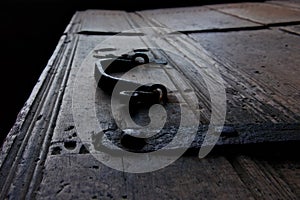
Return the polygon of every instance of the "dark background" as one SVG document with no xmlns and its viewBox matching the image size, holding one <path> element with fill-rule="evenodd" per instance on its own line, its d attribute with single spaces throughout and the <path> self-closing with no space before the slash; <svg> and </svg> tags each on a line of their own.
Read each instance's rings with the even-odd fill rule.
<svg viewBox="0 0 300 200">
<path fill-rule="evenodd" d="M 1 93 L 0 114 L 0 145 L 15 121 L 18 113 L 20 111 L 31 92 L 42 71 L 53 52 L 59 39 L 72 16 L 77 10 L 94 9 L 112 9 L 132 11 L 138 10 L 170 7 L 174 7 L 209 4 L 226 2 L 237 2 L 233 0 L 165 0 L 140 1 L 136 0 L 110 0 L 108 1 L 96 0 L 18 0 L 6 0 L 0 2 L 0 17 L 1 21 L 0 32 L 1 51 L 0 64 L 0 89 Z"/>
</svg>

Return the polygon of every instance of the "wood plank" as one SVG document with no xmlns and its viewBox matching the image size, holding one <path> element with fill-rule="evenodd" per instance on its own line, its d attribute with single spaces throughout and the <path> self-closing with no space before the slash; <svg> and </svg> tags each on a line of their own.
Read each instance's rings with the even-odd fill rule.
<svg viewBox="0 0 300 200">
<path fill-rule="evenodd" d="M 199 70 L 200 74 L 206 72 L 202 70 L 203 66 L 215 65 L 220 71 L 225 82 L 228 100 L 226 122 L 236 128 L 239 136 L 224 137 L 219 140 L 220 144 L 245 143 L 253 142 L 276 141 L 299 140 L 299 109 L 297 97 L 299 90 L 290 88 L 290 84 L 284 84 L 287 88 L 282 89 L 282 92 L 277 90 L 278 85 L 273 85 L 274 78 L 270 78 L 270 83 L 266 82 L 266 78 L 262 79 L 257 78 L 259 71 L 253 69 L 253 67 L 262 68 L 266 67 L 260 63 L 260 57 L 265 56 L 260 54 L 256 56 L 255 52 L 271 53 L 265 57 L 270 58 L 275 55 L 278 60 L 270 69 L 270 74 L 283 75 L 273 70 L 273 66 L 276 70 L 285 71 L 282 73 L 287 73 L 280 63 L 286 63 L 286 58 L 292 58 L 290 55 L 295 55 L 289 64 L 293 74 L 293 79 L 286 81 L 294 81 L 298 86 L 297 72 L 299 71 L 295 68 L 299 55 L 297 46 L 299 38 L 295 36 L 291 39 L 288 34 L 273 32 L 269 30 L 263 30 L 259 31 L 248 31 L 205 34 L 201 33 L 197 34 L 190 34 L 192 38 L 199 42 L 197 47 L 193 46 L 194 42 L 188 38 L 180 39 L 183 36 L 178 36 L 176 40 L 182 54 L 186 55 L 188 59 L 191 58 L 195 59 L 194 66 L 189 66 L 185 64 L 181 63 L 182 59 L 174 57 L 170 57 L 181 66 L 186 66 L 182 71 L 188 79 L 198 86 L 204 85 L 199 80 L 199 76 L 193 72 L 189 75 L 189 70 L 196 66 Z M 227 33 L 230 41 L 222 46 L 223 38 L 217 39 L 215 35 L 226 35 Z M 197 90 L 205 94 L 199 101 L 204 102 L 210 100 L 204 99 L 208 96 L 203 87 Z M 196 38 L 210 34 L 212 40 L 206 42 Z M 289 45 L 290 51 L 285 57 L 280 49 L 286 48 L 285 44 Z M 234 48 L 244 43 L 248 43 L 233 54 Z M 270 49 L 269 44 L 273 41 L 278 47 Z M 208 52 L 201 47 L 202 42 L 207 49 L 213 53 Z M 261 37 L 262 41 L 255 37 L 251 39 L 252 35 Z M 245 34 L 249 34 L 249 39 L 245 41 Z M 250 63 L 258 61 L 258 64 L 252 66 Z M 293 96 L 290 98 L 286 96 L 288 90 L 292 90 L 287 94 Z M 242 34 L 240 41 L 235 37 Z M 223 53 L 228 47 L 228 55 Z M 217 55 L 214 51 L 219 51 L 221 56 Z M 270 32 L 271 36 L 263 36 Z M 257 51 L 255 51 L 260 48 L 268 48 Z M 193 52 L 198 52 L 194 58 Z M 198 142 L 204 139 L 198 138 Z M 286 129 L 285 125 L 291 127 Z M 266 41 L 268 45 L 263 45 Z M 255 50 L 251 50 L 252 45 Z M 236 60 L 241 63 L 236 64 Z M 180 67 L 175 68 L 180 71 Z M 200 54 L 201 59 L 197 58 Z M 264 39 L 266 38 L 270 39 L 270 41 Z M 278 77 L 280 81 L 283 78 Z M 280 88 L 284 87 L 279 84 Z M 253 54 L 253 58 L 249 57 Z M 249 64 L 249 68 L 245 69 Z M 216 44 L 216 46 L 211 45 Z"/>
<path fill-rule="evenodd" d="M 281 30 L 288 32 L 293 34 L 300 35 L 300 25 L 293 25 L 295 26 L 290 26 L 280 27 Z"/>
<path fill-rule="evenodd" d="M 295 9 L 300 9 L 300 3 L 296 1 L 281 1 L 273 0 L 271 1 L 267 1 L 267 3 L 274 4 L 282 6 L 284 6 Z"/>
<path fill-rule="evenodd" d="M 107 167 L 103 164 L 98 162 L 95 157 L 104 153 L 102 149 L 97 147 L 103 139 L 95 142 L 98 128 L 91 123 L 94 113 L 85 105 L 80 105 L 82 111 L 79 116 L 86 119 L 85 134 L 79 133 L 81 127 L 74 121 L 73 109 L 78 105 L 74 103 L 74 91 L 83 94 L 82 100 L 93 103 L 92 109 L 96 111 L 97 125 L 106 131 L 107 135 L 115 136 L 119 133 L 110 111 L 110 97 L 97 88 L 93 75 L 95 63 L 100 57 L 106 57 L 112 54 L 121 55 L 126 50 L 152 45 L 147 34 L 137 35 L 118 36 L 111 42 L 102 43 L 109 35 L 114 34 L 121 30 L 115 26 L 110 30 L 92 29 L 98 25 L 92 24 L 91 29 L 75 34 L 83 21 L 77 21 L 75 17 L 62 40 L 57 51 L 44 74 L 44 78 L 35 91 L 28 107 L 26 106 L 9 140 L 5 144 L 5 150 L 1 159 L 1 198 L 75 198 L 133 199 L 170 198 L 174 199 L 209 198 L 250 199 L 261 197 L 267 198 L 269 194 L 285 198 L 295 198 L 298 193 L 297 179 L 291 179 L 278 177 L 280 173 L 284 174 L 285 170 L 273 170 L 272 166 L 257 163 L 251 159 L 238 157 L 237 161 L 244 171 L 239 171 L 235 165 L 222 156 L 209 157 L 200 160 L 196 157 L 182 157 L 171 165 L 158 171 L 141 174 L 133 174 L 125 173 L 128 167 L 126 161 L 121 172 Z M 273 101 L 273 96 L 287 91 L 278 89 L 271 95 L 266 95 L 264 91 L 270 89 L 264 85 L 255 89 L 251 89 L 253 85 L 265 84 L 256 77 L 256 73 L 250 75 L 234 64 L 232 60 L 221 63 L 213 58 L 211 54 L 187 36 L 174 34 L 157 41 L 161 47 L 170 49 L 173 55 L 164 51 L 152 52 L 156 56 L 167 58 L 173 68 L 159 69 L 159 75 L 171 83 L 171 88 L 178 91 L 187 90 L 187 99 L 190 99 L 190 87 L 195 90 L 200 100 L 199 104 L 204 120 L 200 122 L 206 124 L 209 120 L 209 96 L 204 81 L 199 78 L 202 74 L 207 74 L 210 82 L 219 82 L 210 70 L 214 65 L 220 70 L 228 88 L 226 91 L 231 97 L 230 101 L 238 105 L 229 105 L 230 109 L 237 108 L 236 113 L 240 112 L 238 101 L 246 97 L 251 99 L 252 91 L 258 92 L 259 96 L 254 98 L 255 102 L 247 102 L 246 116 L 238 115 L 228 119 L 237 123 L 244 117 L 243 125 L 237 127 L 239 137 L 235 136 L 221 139 L 219 144 L 243 143 L 267 141 L 272 141 L 274 133 L 280 135 L 288 133 L 283 139 L 297 139 L 299 127 L 297 104 L 293 105 L 298 94 L 294 96 L 295 87 L 283 86 L 288 88 L 287 95 L 291 95 L 287 107 L 281 107 L 286 97 L 277 95 L 277 101 Z M 203 141 L 203 131 L 207 127 L 201 126 L 194 147 L 198 148 Z M 137 23 L 145 23 L 152 26 L 156 24 L 148 19 L 130 15 Z M 189 84 L 182 84 L 181 78 L 169 76 L 176 71 L 181 72 L 182 76 L 190 80 Z M 292 42 L 288 44 L 288 53 L 297 53 L 294 48 L 298 39 L 291 38 Z M 244 122 L 260 118 L 259 125 L 247 126 Z M 175 144 L 171 150 L 182 148 L 185 138 Z M 277 32 L 270 35 L 269 31 L 259 33 L 270 38 L 276 38 Z M 257 118 L 256 103 L 263 106 L 270 104 L 266 109 L 261 108 Z M 286 36 L 280 32 L 278 41 L 285 41 Z M 280 109 L 275 117 L 268 114 L 275 109 Z M 298 72 L 292 62 L 287 68 Z M 297 83 L 296 76 L 291 75 L 290 82 Z M 141 68 L 139 72 L 145 79 L 145 69 Z M 175 55 L 184 55 L 190 63 L 186 64 L 185 59 Z M 167 155 L 161 155 L 161 159 L 166 160 L 171 158 Z M 266 177 L 261 184 L 255 180 L 261 180 L 259 176 Z M 265 83 L 273 85 L 271 78 L 265 77 L 269 82 Z M 158 76 L 151 71 L 149 78 Z M 263 189 L 267 192 L 257 192 L 256 188 Z M 259 49 L 264 53 L 265 48 L 258 45 Z M 82 77 L 78 77 L 78 72 L 84 72 Z M 128 78 L 138 78 L 129 73 Z M 120 22 L 108 20 L 108 24 Z M 266 68 L 266 72 L 273 74 L 271 70 Z M 90 58 L 87 62 L 83 62 L 87 56 Z M 78 79 L 81 85 L 74 84 Z M 298 172 L 290 172 L 286 173 L 293 175 Z M 285 71 L 278 67 L 279 73 Z M 291 187 L 292 183 L 296 183 L 296 187 Z M 98 48 L 94 49 L 98 44 L 102 44 Z M 139 164 L 146 167 L 144 162 Z M 265 122 L 272 122 L 270 126 Z M 228 53 L 229 57 L 233 55 Z"/>
<path fill-rule="evenodd" d="M 248 187 L 251 191 L 255 198 L 264 199 L 272 199 L 276 198 L 281 199 L 297 199 L 297 196 L 293 192 L 287 183 L 283 180 L 281 178 L 275 171 L 272 167 L 263 161 L 257 161 L 256 159 L 250 158 L 246 156 L 237 156 L 232 162 L 233 166 L 238 173 L 242 180 Z"/>
<path fill-rule="evenodd" d="M 125 185 L 125 178 L 122 172 L 111 169 L 100 163 L 89 154 L 81 155 L 77 154 L 73 155 L 64 154 L 62 155 L 57 155 L 48 157 L 45 167 L 43 179 L 40 185 L 40 189 L 37 192 L 36 199 L 46 199 L 50 198 L 67 199 L 121 199 L 127 193 Z"/>
<path fill-rule="evenodd" d="M 138 13 L 148 19 L 152 20 L 156 26 L 160 26 L 167 27 L 176 31 L 200 31 L 229 29 L 251 27 L 256 27 L 260 25 L 258 24 L 241 19 L 232 16 L 217 12 L 206 7 L 188 7 L 186 8 L 159 9 L 156 10 L 142 11 Z"/>
<path fill-rule="evenodd" d="M 190 157 L 185 157 L 180 159 L 171 165 L 158 171 L 154 172 L 139 174 L 133 174 L 125 173 L 111 169 L 100 163 L 89 154 L 83 155 L 77 155 L 63 154 L 48 157 L 44 173 L 44 177 L 36 197 L 38 199 L 42 199 L 51 197 L 62 198 L 73 198 L 80 199 L 84 198 L 119 199 L 151 199 L 155 198 L 166 199 L 192 199 L 207 198 L 248 199 L 253 199 L 252 194 L 247 190 L 227 160 L 222 157 L 216 157 L 199 160 L 198 158 Z"/>
<path fill-rule="evenodd" d="M 250 100 L 248 109 L 262 109 L 262 119 L 268 120 L 268 118 L 277 123 L 295 123 L 299 122 L 299 104 L 300 100 L 299 91 L 299 76 L 300 72 L 297 66 L 300 61 L 300 52 L 298 47 L 299 41 L 299 37 L 275 30 L 261 30 L 257 31 L 249 31 L 222 33 L 200 34 L 191 34 L 190 36 L 211 52 L 224 64 L 228 63 L 228 72 L 222 72 L 227 74 L 234 75 L 235 77 L 226 78 L 231 88 Z M 244 109 L 246 105 L 234 97 L 235 95 L 228 91 L 228 98 L 231 99 L 230 104 L 237 104 L 230 108 L 235 114 L 234 109 Z M 251 117 L 246 119 L 251 123 Z M 243 118 L 237 119 L 241 122 Z M 231 114 L 227 115 L 230 119 Z M 265 109 L 262 108 L 265 104 Z"/>
<path fill-rule="evenodd" d="M 72 106 L 72 96 L 74 83 L 74 79 L 75 79 L 82 62 L 88 55 L 90 53 L 94 53 L 93 50 L 96 46 L 109 37 L 107 36 L 79 35 L 78 44 L 74 57 L 70 74 L 70 78 L 67 83 L 65 90 L 64 98 L 61 103 L 61 109 L 59 113 L 55 129 L 51 140 L 51 144 L 49 148 L 49 155 L 58 155 L 61 153 L 72 153 L 76 154 L 83 153 L 87 153 L 88 151 L 84 144 L 86 144 L 85 141 L 81 141 L 81 139 L 76 129 L 75 124 L 73 119 Z M 95 64 L 96 63 L 89 63 L 92 70 Z M 111 46 L 105 46 L 102 48 L 107 49 L 111 48 Z M 98 58 L 94 57 L 93 60 L 95 62 Z M 93 82 L 94 78 L 89 77 Z M 94 54 L 97 55 L 97 53 Z M 109 113 L 109 111 L 106 112 Z"/>
<path fill-rule="evenodd" d="M 78 31 L 81 33 L 87 34 L 91 33 L 106 34 L 114 34 L 119 33 L 123 31 L 129 31 L 130 34 L 131 33 L 135 33 L 135 31 L 130 31 L 131 29 L 135 28 L 133 24 L 131 23 L 127 13 L 125 11 L 105 10 L 88 10 L 86 11 L 80 12 L 77 14 L 80 21 L 81 27 L 82 28 Z"/>
<path fill-rule="evenodd" d="M 267 161 L 269 165 L 271 165 L 281 179 L 286 182 L 293 193 L 299 198 L 300 196 L 300 175 L 299 173 L 300 165 L 299 161 L 295 158 L 286 159 L 280 158 L 282 159 L 277 159 L 269 161 Z M 289 155 L 293 155 L 292 153 Z"/>
<path fill-rule="evenodd" d="M 238 3 L 234 4 L 214 5 L 208 7 L 218 10 L 223 13 L 226 13 L 231 15 L 236 16 L 242 19 L 246 19 L 250 21 L 267 25 L 279 23 L 298 22 L 300 21 L 300 11 L 296 9 L 292 9 L 288 7 L 281 6 L 273 4 L 259 3 Z"/>
<path fill-rule="evenodd" d="M 185 157 L 177 161 L 168 167 L 158 171 L 145 174 L 130 174 L 110 169 L 99 162 L 89 153 L 89 149 L 82 151 L 82 144 L 87 141 L 81 140 L 76 132 L 72 115 L 72 94 L 77 72 L 84 58 L 91 52 L 94 54 L 93 48 L 107 38 L 104 36 L 87 36 L 81 35 L 66 90 L 62 104 L 62 109 L 60 113 L 51 143 L 50 149 L 45 166 L 43 178 L 39 189 L 37 193 L 37 199 L 44 199 L 54 194 L 60 198 L 67 198 L 71 193 L 74 198 L 110 198 L 137 199 L 141 198 L 150 199 L 154 197 L 186 198 L 203 197 L 212 198 L 225 197 L 235 199 L 252 197 L 226 159 L 222 157 L 212 158 L 208 160 L 198 160 L 198 158 L 189 157 Z M 97 101 L 98 108 L 100 109 L 98 116 L 102 125 L 107 128 L 114 126 L 111 122 L 111 115 L 109 109 L 109 96 L 99 96 L 101 101 Z M 83 78 L 82 80 L 94 81 L 93 73 L 86 72 L 91 78 Z M 121 42 L 117 42 L 118 46 L 110 46 L 111 50 L 121 48 Z M 93 62 L 98 59 L 94 57 L 89 68 L 93 68 Z M 129 37 L 123 37 L 128 43 Z M 97 84 L 86 84 L 93 87 Z M 76 144 L 69 145 L 72 140 Z M 188 189 L 182 191 L 182 186 Z M 102 49 L 108 49 L 106 45 Z M 96 52 L 97 56 L 102 55 Z M 132 38 L 132 42 L 137 40 Z M 219 173 L 219 177 L 214 175 Z M 48 186 L 53 184 L 53 188 Z M 164 159 L 168 159 L 167 155 Z"/>
<path fill-rule="evenodd" d="M 253 199 L 252 195 L 244 186 L 237 176 L 236 172 L 232 170 L 232 167 L 228 161 L 222 157 L 215 157 L 199 160 L 192 157 L 183 157 L 171 165 L 159 171 L 147 174 L 128 174 L 127 180 L 128 194 L 129 199 L 187 199 L 241 199 L 239 198 Z"/>
<path fill-rule="evenodd" d="M 49 62 L 41 78 L 41 85 L 38 84 L 33 93 L 34 99 L 29 99 L 27 108 L 30 108 L 30 112 L 26 113 L 18 119 L 21 125 L 12 130 L 16 136 L 9 139 L 13 140 L 9 147 L 9 153 L 4 156 L 6 156 L 1 166 L 1 195 L 1 199 L 8 195 L 12 198 L 23 198 L 27 195 L 32 195 L 32 189 L 35 188 L 40 176 L 36 177 L 40 172 L 47 153 L 50 139 L 53 133 L 53 129 L 60 106 L 60 102 L 62 98 L 70 67 L 70 61 L 76 47 L 77 40 L 71 36 L 63 36 L 61 42 L 55 54 Z"/>
</svg>

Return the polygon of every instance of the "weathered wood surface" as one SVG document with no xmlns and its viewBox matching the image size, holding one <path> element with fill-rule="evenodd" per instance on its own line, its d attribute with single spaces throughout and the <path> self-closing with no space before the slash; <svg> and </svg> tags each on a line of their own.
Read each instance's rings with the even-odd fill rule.
<svg viewBox="0 0 300 200">
<path fill-rule="evenodd" d="M 211 8 L 219 10 L 220 12 L 235 16 L 242 19 L 246 19 L 253 22 L 260 23 L 266 25 L 281 23 L 290 23 L 299 22 L 300 14 L 299 15 L 299 10 L 284 6 L 280 6 L 275 4 L 257 3 L 240 3 L 238 4 L 230 4 L 218 5 L 208 6 Z"/>
<path fill-rule="evenodd" d="M 130 21 L 128 14 L 124 11 L 101 10 L 91 10 L 88 12 L 78 12 L 76 19 L 80 22 L 81 26 L 78 32 L 84 33 L 113 34 L 132 29 L 134 27 Z M 104 26 L 102 25 L 105 24 Z"/>
<path fill-rule="evenodd" d="M 293 26 L 281 27 L 281 29 L 288 32 L 293 34 L 300 35 L 300 25 L 295 25 Z"/>
<path fill-rule="evenodd" d="M 92 133 L 81 137 L 76 129 L 72 112 L 74 88 L 78 71 L 85 59 L 91 51 L 92 58 L 86 63 L 84 77 L 80 77 L 87 100 L 94 100 L 88 89 L 96 90 L 93 74 L 95 62 L 101 57 L 111 54 L 119 54 L 118 50 L 130 43 L 129 49 L 151 45 L 146 35 L 134 30 L 119 36 L 116 42 L 104 43 L 113 34 L 139 27 L 162 25 L 185 32 L 189 35 L 172 34 L 160 43 L 161 47 L 166 47 L 190 60 L 194 64 L 187 63 L 179 57 L 165 52 L 154 52 L 159 57 L 167 57 L 171 65 L 166 68 L 139 68 L 133 73 L 126 74 L 128 79 L 138 79 L 137 74 L 145 79 L 162 77 L 169 82 L 174 93 L 182 90 L 184 98 L 173 104 L 189 104 L 189 87 L 196 91 L 199 102 L 201 117 L 201 124 L 198 135 L 191 147 L 199 148 L 203 141 L 201 129 L 205 130 L 210 118 L 209 95 L 201 76 L 212 65 L 216 66 L 225 81 L 227 100 L 227 110 L 226 125 L 235 128 L 235 134 L 225 135 L 218 140 L 218 145 L 282 141 L 299 141 L 299 101 L 299 71 L 298 66 L 300 62 L 299 36 L 282 30 L 291 27 L 283 25 L 277 29 L 270 29 L 264 25 L 283 23 L 295 23 L 300 21 L 300 11 L 289 6 L 255 3 L 242 6 L 241 4 L 195 8 L 184 8 L 154 11 L 143 11 L 136 13 L 128 13 L 120 11 L 86 11 L 77 13 L 73 18 L 26 105 L 21 112 L 17 122 L 2 148 L 0 160 L 0 178 L 1 198 L 16 199 L 29 198 L 48 199 L 203 199 L 225 198 L 230 199 L 299 199 L 300 193 L 299 159 L 284 158 L 288 154 L 295 154 L 297 149 L 282 152 L 269 150 L 267 156 L 259 157 L 265 149 L 258 150 L 250 156 L 243 152 L 221 153 L 200 159 L 195 156 L 183 156 L 171 165 L 158 171 L 141 174 L 131 174 L 112 169 L 99 162 L 89 153 L 95 149 L 95 144 L 91 143 Z M 103 129 L 108 129 L 108 134 L 116 135 L 117 131 L 110 110 L 110 97 L 99 90 L 95 93 L 97 116 Z M 176 71 L 189 80 L 191 84 L 185 85 L 179 76 L 172 76 Z M 265 16 L 268 10 L 276 11 L 279 15 Z M 280 154 L 277 158 L 270 157 L 270 152 Z M 95 50 L 96 46 L 101 43 L 106 45 Z M 175 143 L 174 148 L 180 148 L 180 143 Z M 206 14 L 211 21 L 205 22 Z M 174 37 L 178 43 L 172 43 Z M 170 123 L 177 121 L 173 118 Z"/>
<path fill-rule="evenodd" d="M 224 33 L 219 33 L 191 34 L 190 36 L 197 41 L 216 56 L 217 58 L 221 59 L 223 64 L 228 63 L 228 70 L 230 74 L 235 76 L 236 80 L 232 82 L 231 88 L 239 93 L 243 96 L 248 96 L 249 100 L 253 102 L 257 111 L 259 107 L 263 109 L 263 120 L 270 121 L 277 123 L 294 123 L 299 122 L 299 112 L 300 92 L 299 65 L 300 61 L 299 36 L 290 34 L 274 29 L 266 29 L 268 30 L 247 31 Z M 229 110 L 233 112 L 240 112 L 240 106 Z M 228 98 L 235 98 L 236 94 L 228 94 Z M 238 121 L 238 114 L 234 114 L 235 119 L 232 121 Z M 234 102 L 238 103 L 239 101 L 230 100 L 230 104 Z M 240 116 L 239 121 L 246 124 L 246 121 L 242 122 Z M 251 118 L 246 119 L 251 123 Z M 243 103 L 242 107 L 247 106 Z M 227 117 L 231 118 L 230 113 Z M 230 81 L 225 77 L 226 80 Z"/>
<path fill-rule="evenodd" d="M 274 4 L 282 6 L 284 6 L 295 9 L 300 9 L 300 6 L 298 2 L 296 1 L 278 1 L 274 0 L 276 1 L 267 1 L 266 3 Z"/>
<path fill-rule="evenodd" d="M 189 8 L 182 8 L 162 9 L 146 11 L 142 11 L 140 14 L 146 18 L 151 20 L 155 25 L 160 26 L 165 26 L 174 30 L 175 31 L 208 31 L 229 29 L 240 28 L 246 28 L 244 27 L 253 28 L 261 25 L 256 23 L 255 23 L 228 15 L 218 12 L 206 7 L 191 7 Z"/>
</svg>

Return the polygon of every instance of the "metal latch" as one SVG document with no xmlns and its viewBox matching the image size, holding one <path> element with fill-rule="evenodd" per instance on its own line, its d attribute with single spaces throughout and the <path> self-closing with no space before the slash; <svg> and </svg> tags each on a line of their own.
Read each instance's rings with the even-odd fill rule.
<svg viewBox="0 0 300 200">
<path fill-rule="evenodd" d="M 127 88 L 120 91 L 115 91 L 120 95 L 120 99 L 122 99 L 122 96 L 130 96 L 130 104 L 137 104 L 150 105 L 158 103 L 167 103 L 167 90 L 165 86 L 161 84 L 143 85 L 139 83 L 132 81 L 116 77 L 111 74 L 115 73 L 126 72 L 135 67 L 142 64 L 152 63 L 166 65 L 168 62 L 161 60 L 150 60 L 148 56 L 143 49 L 143 51 L 136 50 L 130 54 L 125 54 L 119 57 L 115 58 L 111 58 L 103 59 L 99 60 L 96 64 L 95 71 L 95 77 L 98 82 L 98 87 L 107 93 L 111 95 L 117 83 L 122 85 L 122 88 Z M 136 87 L 138 89 L 132 89 Z"/>
<path fill-rule="evenodd" d="M 107 93 L 112 95 L 113 91 L 119 95 L 118 97 L 120 100 L 125 97 L 130 98 L 129 105 L 129 110 L 134 109 L 138 107 L 144 106 L 148 107 L 154 104 L 164 104 L 168 101 L 167 94 L 167 88 L 161 84 L 143 85 L 139 83 L 129 80 L 127 80 L 113 76 L 113 73 L 127 72 L 137 66 L 143 64 L 151 63 L 163 65 L 167 65 L 167 62 L 163 60 L 153 59 L 150 60 L 148 55 L 146 53 L 147 50 L 135 50 L 129 54 L 125 54 L 119 57 L 101 59 L 96 63 L 95 70 L 95 78 L 98 82 L 98 87 Z M 129 149 L 134 150 L 138 150 L 143 148 L 146 144 L 145 139 L 136 137 L 124 133 L 120 141 L 123 146 Z M 118 91 L 114 91 L 116 88 L 116 84 L 122 84 L 122 89 Z"/>
</svg>

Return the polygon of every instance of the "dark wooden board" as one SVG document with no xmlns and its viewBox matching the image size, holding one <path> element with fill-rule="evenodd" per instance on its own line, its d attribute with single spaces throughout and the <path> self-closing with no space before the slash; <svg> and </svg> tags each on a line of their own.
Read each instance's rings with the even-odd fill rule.
<svg viewBox="0 0 300 200">
<path fill-rule="evenodd" d="M 300 20 L 300 11 L 297 9 L 293 9 L 289 7 L 281 6 L 273 4 L 259 3 L 237 3 L 235 4 L 231 4 L 217 5 L 209 6 L 210 8 L 217 9 L 218 11 L 232 15 L 242 19 L 246 19 L 250 21 L 267 25 L 279 23 L 284 23 L 299 22 Z"/>
<path fill-rule="evenodd" d="M 117 199 L 151 199 L 155 198 L 166 199 L 193 199 L 206 198 L 213 199 L 217 198 L 238 199 L 242 198 L 251 199 L 253 198 L 252 194 L 247 190 L 227 160 L 222 157 L 210 158 L 203 160 L 199 160 L 198 158 L 188 157 L 181 158 L 171 165 L 161 170 L 155 172 L 140 174 L 131 174 L 125 173 L 111 169 L 100 163 L 89 154 L 81 155 L 75 154 L 65 154 L 61 155 L 51 156 L 47 159 L 44 177 L 37 195 L 37 199 L 58 198 L 73 198 L 80 199 L 84 198 Z"/>
<path fill-rule="evenodd" d="M 129 16 L 125 11 L 103 10 L 87 10 L 89 11 L 79 12 L 76 17 L 77 21 L 80 21 L 81 26 L 78 32 L 87 34 L 92 33 L 96 33 L 97 31 L 99 35 L 100 33 L 104 34 L 113 34 L 118 33 L 124 31 L 135 32 L 133 31 L 129 31 L 134 28 L 136 28 L 131 24 Z"/>
<path fill-rule="evenodd" d="M 74 127 L 74 123 L 72 115 L 72 95 L 73 87 L 77 72 L 84 58 L 96 45 L 104 40 L 107 36 L 80 36 L 78 47 L 75 56 L 72 69 L 70 73 L 70 78 L 65 91 L 66 91 L 62 105 L 62 109 L 60 113 L 51 143 L 49 154 L 47 158 L 43 177 L 37 197 L 43 199 L 48 197 L 53 194 L 58 198 L 64 198 L 69 197 L 78 198 L 89 197 L 109 199 L 109 198 L 118 199 L 138 199 L 142 198 L 146 199 L 161 198 L 165 199 L 170 198 L 178 199 L 193 198 L 197 199 L 203 196 L 210 198 L 224 197 L 233 199 L 246 198 L 251 198 L 251 193 L 244 186 L 230 164 L 224 157 L 220 157 L 207 160 L 198 160 L 198 158 L 183 158 L 168 167 L 158 171 L 145 174 L 131 174 L 123 173 L 107 167 L 98 161 L 87 152 L 80 151 L 83 142 L 76 133 L 76 129 L 69 127 Z M 109 106 L 109 99 L 100 96 L 101 100 L 100 104 L 102 113 L 99 113 L 99 118 L 109 118 L 111 113 L 103 111 Z M 71 150 L 66 144 L 71 141 L 75 141 L 75 147 Z M 182 172 L 189 168 L 186 174 Z M 215 173 L 222 175 L 215 177 Z M 47 187 L 52 184 L 55 187 Z M 91 67 L 93 70 L 93 63 L 91 63 Z M 182 190 L 183 186 L 187 189 Z M 107 125 L 107 121 L 103 126 Z M 207 181 L 209 179 L 209 186 Z"/>
<path fill-rule="evenodd" d="M 281 27 L 281 30 L 288 32 L 293 34 L 300 35 L 300 25 L 293 25 L 295 26 L 291 26 Z"/>
<path fill-rule="evenodd" d="M 298 1 L 280 1 L 274 0 L 276 1 L 267 1 L 266 3 L 274 4 L 277 5 L 284 6 L 295 9 L 300 9 L 300 7 L 299 3 L 296 2 Z"/>
<path fill-rule="evenodd" d="M 153 23 L 158 26 L 164 26 L 174 30 L 175 31 L 207 31 L 227 29 L 242 28 L 251 28 L 259 26 L 259 24 L 238 18 L 212 10 L 206 7 L 192 7 L 188 8 L 184 8 L 162 9 L 146 11 L 139 12 L 139 14 L 152 21 L 156 23 Z"/>
<path fill-rule="evenodd" d="M 257 109 L 262 107 L 257 104 L 260 100 L 268 109 L 262 114 L 265 118 L 268 115 L 273 115 L 273 122 L 278 123 L 292 123 L 299 122 L 300 97 L 299 93 L 300 89 L 299 74 L 300 76 L 299 65 L 300 59 L 299 36 L 293 35 L 276 30 L 259 30 L 255 31 L 246 31 L 225 33 L 191 34 L 190 36 L 202 45 L 209 51 L 213 53 L 222 63 L 229 63 L 229 73 L 236 73 L 235 77 L 241 75 L 240 80 L 245 84 L 243 88 L 238 89 L 236 84 L 240 81 L 236 81 L 231 86 L 241 93 L 247 93 Z M 272 112 L 272 109 L 278 109 L 278 112 Z"/>
<path fill-rule="evenodd" d="M 221 153 L 201 159 L 196 156 L 183 156 L 169 166 L 154 172 L 137 174 L 126 173 L 126 167 L 119 171 L 108 167 L 96 160 L 95 149 L 100 156 L 105 149 L 97 149 L 97 144 L 106 141 L 101 139 L 93 143 L 96 133 L 92 131 L 94 127 L 85 126 L 86 134 L 81 134 L 73 112 L 77 105 L 74 99 L 74 91 L 82 95 L 82 99 L 94 104 L 99 125 L 111 136 L 118 134 L 110 109 L 110 97 L 97 88 L 93 72 L 96 61 L 111 54 L 119 55 L 123 47 L 134 48 L 153 45 L 148 37 L 151 33 L 142 34 L 136 31 L 116 36 L 113 42 L 105 42 L 114 34 L 137 27 L 165 25 L 185 32 L 189 35 L 170 34 L 158 43 L 161 47 L 168 48 L 179 55 L 185 55 L 184 59 L 163 51 L 153 51 L 156 56 L 166 58 L 171 65 L 165 68 L 158 67 L 140 68 L 126 75 L 127 79 L 138 80 L 137 75 L 141 76 L 141 80 L 160 77 L 169 82 L 173 94 L 180 91 L 185 98 L 174 101 L 170 98 L 172 106 L 177 104 L 188 106 L 192 103 L 191 89 L 196 91 L 199 103 L 201 119 L 197 137 L 191 147 L 198 149 L 203 141 L 203 133 L 206 129 L 210 118 L 210 98 L 201 74 L 209 73 L 209 69 L 215 66 L 225 81 L 227 100 L 227 116 L 226 121 L 229 131 L 224 133 L 217 145 L 254 143 L 299 140 L 299 58 L 299 35 L 281 31 L 287 27 L 283 26 L 278 29 L 270 29 L 255 23 L 295 23 L 298 18 L 298 11 L 284 6 L 265 4 L 246 4 L 229 10 L 216 8 L 181 8 L 168 11 L 144 11 L 136 13 L 128 13 L 120 11 L 88 11 L 78 12 L 73 18 L 28 101 L 6 141 L 0 155 L 1 198 L 16 199 L 28 198 L 47 199 L 67 198 L 78 199 L 84 198 L 97 199 L 223 199 L 299 199 L 299 160 L 281 157 L 276 159 L 244 155 L 238 150 L 231 154 Z M 189 25 L 192 11 L 195 16 L 211 16 L 211 21 L 204 26 L 200 26 L 201 20 Z M 84 104 L 78 116 L 89 122 L 93 117 L 89 111 L 90 107 Z M 277 17 L 261 19 L 263 11 L 280 11 Z M 170 148 L 170 152 L 185 147 L 179 141 Z M 168 152 L 161 155 L 161 159 L 170 159 Z M 117 151 L 116 147 L 107 145 L 110 152 Z M 212 75 L 207 77 L 211 81 L 220 81 Z M 281 19 L 281 14 L 286 12 L 288 17 Z M 175 16 L 187 16 L 182 19 L 175 19 Z M 166 136 L 171 133 L 171 129 L 166 129 Z M 189 84 L 184 83 L 183 78 L 188 78 Z M 259 9 L 254 17 L 254 7 Z M 180 72 L 180 76 L 174 76 L 175 72 Z M 90 60 L 84 61 L 89 54 Z M 176 122 L 176 116 L 170 123 Z M 184 120 L 189 121 L 192 115 Z M 77 72 L 83 72 L 80 77 Z M 246 13 L 247 16 L 238 16 Z M 215 28 L 220 27 L 221 32 Z"/>
</svg>

